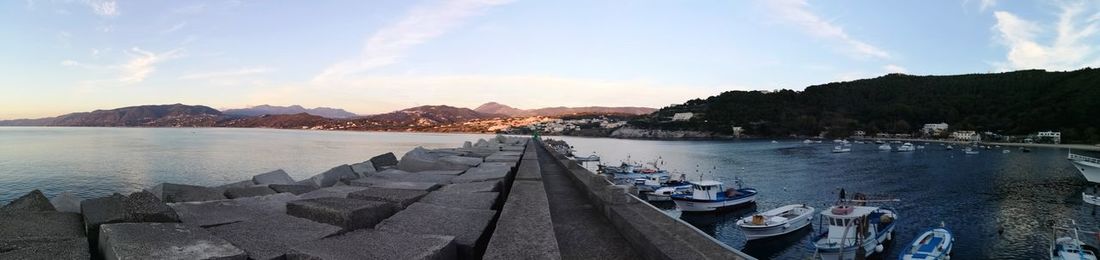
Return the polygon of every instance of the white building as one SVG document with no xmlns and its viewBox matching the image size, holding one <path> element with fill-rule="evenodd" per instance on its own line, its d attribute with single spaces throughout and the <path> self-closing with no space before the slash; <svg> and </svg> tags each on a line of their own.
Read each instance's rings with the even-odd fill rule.
<svg viewBox="0 0 1100 260">
<path fill-rule="evenodd" d="M 742 127 L 738 126 L 734 126 L 733 125 L 732 130 L 734 136 L 739 138 L 743 132 L 744 130 Z"/>
<path fill-rule="evenodd" d="M 974 131 L 956 131 L 951 134 L 952 138 L 959 141 L 981 141 L 981 137 Z"/>
<path fill-rule="evenodd" d="M 925 124 L 922 129 L 922 133 L 927 136 L 931 136 L 938 135 L 942 133 L 947 130 L 949 126 L 948 125 L 947 123 L 940 123 L 936 124 Z"/>
<path fill-rule="evenodd" d="M 866 136 L 866 132 L 862 130 L 856 130 L 853 135 L 854 137 L 858 138 L 862 138 Z"/>
<path fill-rule="evenodd" d="M 690 120 L 693 116 L 694 114 L 690 112 L 686 112 L 682 113 L 677 113 L 673 115 L 672 120 L 673 121 L 686 121 Z"/>
<path fill-rule="evenodd" d="M 1062 134 L 1060 132 L 1050 131 L 1046 131 L 1044 132 L 1038 132 L 1037 137 L 1040 140 L 1045 140 L 1049 139 L 1050 140 L 1054 143 L 1056 144 L 1060 144 L 1061 139 L 1060 135 Z"/>
</svg>

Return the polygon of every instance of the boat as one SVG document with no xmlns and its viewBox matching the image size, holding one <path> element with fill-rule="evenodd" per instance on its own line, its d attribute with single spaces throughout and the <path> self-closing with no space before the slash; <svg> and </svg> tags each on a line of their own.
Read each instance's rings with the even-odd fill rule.
<svg viewBox="0 0 1100 260">
<path fill-rule="evenodd" d="M 1098 260 L 1094 249 L 1088 248 L 1084 242 L 1080 238 L 1079 233 L 1083 232 L 1078 229 L 1075 222 L 1071 220 L 1071 226 L 1067 227 L 1055 226 L 1053 227 L 1055 239 L 1051 240 L 1050 251 L 1050 258 L 1053 260 Z M 1094 232 L 1085 232 L 1086 233 L 1096 233 Z"/>
<path fill-rule="evenodd" d="M 952 247 L 955 239 L 950 231 L 944 228 L 941 223 L 941 227 L 932 229 L 925 232 L 914 240 L 910 245 L 907 250 L 903 252 L 898 258 L 900 260 L 945 260 L 950 258 Z"/>
<path fill-rule="evenodd" d="M 974 155 L 979 154 L 979 151 L 970 147 L 967 147 L 963 150 L 966 155 Z"/>
<path fill-rule="evenodd" d="M 670 186 L 666 186 L 658 188 L 652 192 L 645 194 L 645 200 L 653 202 L 666 201 L 670 201 L 672 195 L 679 194 L 690 194 L 692 186 L 690 185 Z"/>
<path fill-rule="evenodd" d="M 954 149 L 952 145 L 948 145 L 944 148 L 947 150 L 952 150 Z"/>
<path fill-rule="evenodd" d="M 774 140 L 771 141 L 772 144 L 776 144 L 779 143 L 778 141 Z"/>
<path fill-rule="evenodd" d="M 1005 149 L 1001 152 L 1004 154 L 1006 154 L 1010 153 L 1010 150 L 1006 149 Z"/>
<path fill-rule="evenodd" d="M 847 205 L 836 205 L 820 213 L 822 217 L 819 221 L 824 230 L 812 240 L 812 245 L 815 250 L 815 255 L 818 259 L 827 260 L 847 260 L 862 259 L 884 250 L 883 243 L 892 239 L 892 235 L 898 215 L 894 210 L 883 207 Z"/>
<path fill-rule="evenodd" d="M 802 142 L 805 144 L 810 144 L 814 143 L 814 141 L 809 139 L 807 139 Z"/>
<path fill-rule="evenodd" d="M 897 148 L 896 152 L 908 152 L 915 151 L 915 148 L 913 144 L 906 142 Z"/>
<path fill-rule="evenodd" d="M 836 145 L 832 151 L 834 153 L 842 153 L 851 152 L 851 150 L 850 146 L 848 146 L 838 145 L 837 147 Z"/>
<path fill-rule="evenodd" d="M 874 144 L 883 144 L 886 142 L 880 139 L 878 140 L 873 141 L 876 143 Z"/>
<path fill-rule="evenodd" d="M 693 191 L 689 194 L 672 194 L 671 198 L 680 210 L 686 212 L 699 212 L 714 211 L 731 208 L 754 202 L 758 191 L 752 188 L 727 189 L 722 182 L 710 180 L 694 181 L 689 182 Z"/>
<path fill-rule="evenodd" d="M 741 219 L 736 223 L 745 235 L 747 240 L 752 240 L 784 235 L 803 228 L 810 225 L 814 214 L 815 208 L 801 204 L 793 204 L 784 206 L 755 214 Z"/>
<path fill-rule="evenodd" d="M 888 151 L 892 150 L 892 147 L 888 144 L 883 144 L 879 146 L 878 149 L 886 151 Z"/>
<path fill-rule="evenodd" d="M 573 160 L 580 162 L 598 162 L 600 161 L 600 157 L 598 155 L 594 154 L 591 155 L 586 157 L 574 157 Z"/>
<path fill-rule="evenodd" d="M 1100 159 L 1092 157 L 1076 154 L 1071 151 L 1067 154 L 1067 158 L 1073 165 L 1085 177 L 1087 181 L 1095 183 L 1100 183 Z"/>
</svg>

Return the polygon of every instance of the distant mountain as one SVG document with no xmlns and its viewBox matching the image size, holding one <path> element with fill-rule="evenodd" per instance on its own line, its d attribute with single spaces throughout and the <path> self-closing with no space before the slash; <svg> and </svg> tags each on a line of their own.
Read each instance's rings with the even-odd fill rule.
<svg viewBox="0 0 1100 260">
<path fill-rule="evenodd" d="M 465 108 L 460 108 L 442 105 L 440 106 L 423 106 L 406 109 L 388 113 L 367 116 L 355 121 L 361 121 L 368 125 L 400 127 L 419 127 L 458 123 L 474 120 L 506 117 L 508 116 L 489 113 L 484 113 Z"/>
<path fill-rule="evenodd" d="M 349 118 L 358 117 L 359 115 L 337 108 L 319 107 L 311 109 L 307 109 L 299 105 L 285 106 L 260 105 L 249 108 L 233 109 L 224 110 L 223 113 L 227 115 L 240 116 L 282 115 L 288 115 L 304 113 L 329 118 Z"/>
<path fill-rule="evenodd" d="M 652 113 L 658 109 L 641 107 L 602 107 L 598 106 L 584 107 L 552 107 L 526 110 L 514 108 L 509 106 L 494 102 L 490 102 L 480 106 L 474 110 L 478 112 L 490 114 L 500 114 L 514 117 L 535 116 L 559 116 L 583 114 L 619 114 L 642 115 Z"/>
<path fill-rule="evenodd" d="M 73 113 L 51 118 L 29 119 L 23 119 L 0 121 L 0 125 L 15 126 L 101 126 L 122 127 L 145 126 L 178 127 L 194 127 L 213 126 L 220 120 L 223 115 L 220 111 L 204 106 L 194 106 L 179 104 L 169 105 L 151 105 L 135 106 L 106 110 L 97 110 L 90 112 Z"/>
</svg>

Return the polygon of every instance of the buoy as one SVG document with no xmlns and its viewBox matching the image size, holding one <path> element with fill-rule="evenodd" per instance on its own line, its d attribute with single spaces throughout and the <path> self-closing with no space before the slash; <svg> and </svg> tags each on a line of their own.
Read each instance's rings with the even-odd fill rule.
<svg viewBox="0 0 1100 260">
<path fill-rule="evenodd" d="M 884 249 L 883 245 L 879 244 L 881 245 L 878 245 L 874 248 L 875 252 L 880 253 L 884 250 Z"/>
</svg>

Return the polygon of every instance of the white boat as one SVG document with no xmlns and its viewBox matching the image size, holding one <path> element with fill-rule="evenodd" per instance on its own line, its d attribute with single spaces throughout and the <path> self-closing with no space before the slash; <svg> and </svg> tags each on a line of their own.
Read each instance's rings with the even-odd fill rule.
<svg viewBox="0 0 1100 260">
<path fill-rule="evenodd" d="M 1095 158 L 1072 153 L 1072 151 L 1068 154 L 1067 158 L 1074 166 L 1074 167 L 1080 171 L 1087 181 L 1095 183 L 1100 183 L 1100 159 Z"/>
<path fill-rule="evenodd" d="M 752 240 L 759 239 L 787 234 L 805 227 L 811 224 L 815 209 L 803 204 L 793 204 L 784 206 L 749 216 L 741 219 L 737 222 L 737 226 L 742 230 L 748 240 Z"/>
<path fill-rule="evenodd" d="M 963 150 L 966 155 L 974 155 L 979 154 L 979 151 L 970 147 L 967 147 Z"/>
<path fill-rule="evenodd" d="M 669 186 L 661 187 L 657 189 L 650 193 L 646 193 L 646 201 L 670 201 L 672 195 L 679 194 L 691 194 L 692 185 L 681 185 L 679 186 Z"/>
<path fill-rule="evenodd" d="M 778 141 L 774 140 L 771 141 L 772 144 L 776 144 L 779 143 Z"/>
<path fill-rule="evenodd" d="M 834 153 L 842 153 L 851 152 L 851 150 L 850 146 L 848 146 L 838 145 L 837 147 L 836 145 L 832 151 Z"/>
<path fill-rule="evenodd" d="M 955 240 L 951 232 L 942 227 L 929 230 L 920 235 L 911 243 L 909 248 L 898 257 L 899 260 L 944 260 L 949 259 L 951 254 L 953 244 Z"/>
<path fill-rule="evenodd" d="M 807 139 L 802 142 L 805 144 L 810 144 L 814 143 L 814 141 L 809 139 Z"/>
<path fill-rule="evenodd" d="M 895 210 L 887 208 L 868 206 L 860 206 L 840 205 L 831 207 L 827 210 L 821 212 L 821 226 L 825 231 L 815 237 L 812 244 L 818 259 L 827 260 L 849 260 L 862 259 L 876 253 L 882 252 L 884 248 L 883 243 L 891 239 L 897 217 Z"/>
<path fill-rule="evenodd" d="M 953 150 L 953 146 L 952 145 L 948 145 L 944 148 L 947 150 Z"/>
<path fill-rule="evenodd" d="M 910 143 L 906 142 L 897 148 L 897 152 L 908 152 L 915 151 L 915 146 Z"/>
<path fill-rule="evenodd" d="M 1006 149 L 1005 149 L 1001 152 L 1004 154 L 1006 154 L 1010 153 L 1010 150 Z"/>
<path fill-rule="evenodd" d="M 694 212 L 713 211 L 735 207 L 754 202 L 757 190 L 752 188 L 726 189 L 722 182 L 708 180 L 696 182 L 694 181 L 689 182 L 693 191 L 689 194 L 672 194 L 671 198 L 679 209 L 686 212 Z"/>
<path fill-rule="evenodd" d="M 1084 232 L 1077 229 L 1075 221 L 1071 221 L 1072 226 L 1066 227 L 1054 226 L 1054 235 L 1055 239 L 1051 241 L 1050 250 L 1050 258 L 1053 260 L 1098 260 L 1094 251 L 1086 248 L 1084 242 L 1080 240 L 1079 233 Z M 1096 233 L 1094 232 L 1086 232 L 1089 233 Z"/>
<path fill-rule="evenodd" d="M 1084 193 L 1083 191 L 1082 196 L 1082 198 L 1084 202 L 1090 204 L 1100 206 L 1100 196 L 1099 196 L 1092 194 Z"/>
<path fill-rule="evenodd" d="M 823 142 L 820 140 L 815 140 L 814 143 L 818 143 L 819 144 Z"/>
<path fill-rule="evenodd" d="M 892 147 L 888 144 L 883 144 L 879 146 L 878 149 L 886 151 L 888 151 L 892 150 Z"/>
<path fill-rule="evenodd" d="M 594 154 L 591 155 L 586 157 L 574 157 L 573 160 L 580 162 L 594 162 L 592 161 L 598 162 L 600 161 L 600 157 L 598 155 Z"/>
</svg>

